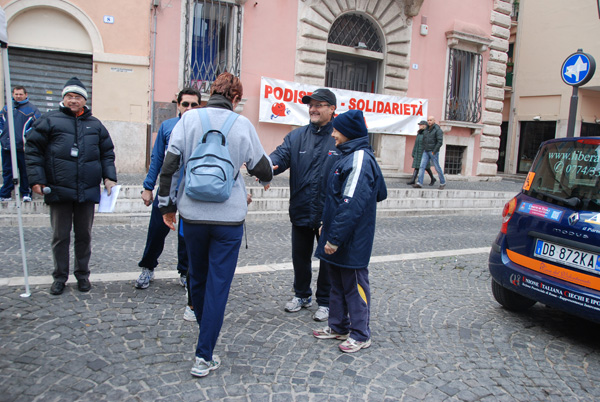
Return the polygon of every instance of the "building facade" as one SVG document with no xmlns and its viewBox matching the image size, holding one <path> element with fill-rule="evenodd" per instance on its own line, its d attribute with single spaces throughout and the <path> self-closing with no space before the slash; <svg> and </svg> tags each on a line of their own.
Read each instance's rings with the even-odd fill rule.
<svg viewBox="0 0 600 402">
<path fill-rule="evenodd" d="M 580 48 L 600 62 L 600 44 L 596 39 L 600 31 L 600 15 L 597 2 L 574 0 L 567 5 L 559 0 L 521 0 L 514 9 L 509 68 L 514 70 L 508 75 L 511 79 L 507 84 L 507 93 L 503 118 L 500 154 L 498 169 L 508 173 L 526 173 L 529 169 L 541 142 L 553 138 L 566 137 L 573 88 L 565 83 L 561 77 L 561 69 L 564 61 Z M 590 81 L 579 88 L 575 123 L 574 136 L 600 136 L 600 75 L 597 71 Z"/>
<path fill-rule="evenodd" d="M 93 114 L 101 120 L 110 132 L 115 146 L 117 170 L 123 172 L 143 171 L 146 161 L 148 130 L 150 74 L 150 37 L 151 8 L 147 2 L 111 0 L 96 1 L 76 0 L 0 0 L 0 4 L 6 13 L 9 44 L 8 54 L 11 85 L 23 85 L 27 88 L 30 100 L 43 112 L 57 109 L 65 82 L 74 75 L 80 78 L 90 94 L 87 104 L 92 107 Z"/>
<path fill-rule="evenodd" d="M 310 0 L 283 1 L 279 0 L 153 0 L 124 2 L 117 0 L 94 2 L 79 0 L 0 0 L 7 14 L 10 50 L 16 59 L 24 52 L 56 52 L 81 58 L 90 68 L 88 72 L 94 114 L 107 124 L 117 145 L 127 157 L 116 156 L 119 171 L 143 171 L 152 140 L 162 120 L 175 116 L 174 96 L 183 86 L 194 86 L 201 90 L 205 101 L 212 81 L 222 70 L 240 74 L 244 87 L 244 99 L 238 111 L 253 122 L 267 151 L 272 151 L 295 126 L 260 121 L 261 77 L 335 89 L 402 98 L 426 99 L 426 114 L 436 117 L 445 134 L 440 160 L 448 174 L 468 176 L 496 175 L 504 102 L 506 65 L 508 57 L 512 7 L 512 0 L 348 0 L 344 1 Z M 371 142 L 380 163 L 390 173 L 409 173 L 411 169 L 416 126 L 409 132 L 371 132 Z M 43 23 L 47 26 L 43 31 L 32 29 Z"/>
</svg>

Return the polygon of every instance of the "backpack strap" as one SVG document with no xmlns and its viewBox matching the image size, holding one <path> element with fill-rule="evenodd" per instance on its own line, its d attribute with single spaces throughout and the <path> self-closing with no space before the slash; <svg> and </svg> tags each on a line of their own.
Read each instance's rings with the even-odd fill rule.
<svg viewBox="0 0 600 402">
<path fill-rule="evenodd" d="M 236 112 L 231 112 L 220 131 L 226 138 L 230 130 L 235 121 L 239 116 Z"/>
<path fill-rule="evenodd" d="M 204 108 L 200 108 L 199 110 L 198 108 L 199 115 L 204 133 L 208 132 L 212 129 L 208 115 L 205 109 Z"/>
<path fill-rule="evenodd" d="M 226 138 L 232 126 L 236 120 L 239 116 L 240 115 L 234 112 L 231 112 L 221 129 L 221 132 Z M 239 169 L 234 178 L 234 182 L 238 180 L 237 179 L 239 175 Z"/>
</svg>

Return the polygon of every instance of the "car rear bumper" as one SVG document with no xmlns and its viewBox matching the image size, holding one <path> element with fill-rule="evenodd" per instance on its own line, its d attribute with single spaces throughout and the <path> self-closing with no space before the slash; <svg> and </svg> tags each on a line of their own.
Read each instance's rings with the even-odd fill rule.
<svg viewBox="0 0 600 402">
<path fill-rule="evenodd" d="M 577 316 L 600 323 L 600 292 L 574 283 L 541 273 L 512 261 L 509 257 L 504 247 L 494 243 L 489 256 L 489 270 L 494 280 L 505 288 L 528 298 Z M 499 236 L 499 243 L 503 244 L 503 237 Z"/>
</svg>

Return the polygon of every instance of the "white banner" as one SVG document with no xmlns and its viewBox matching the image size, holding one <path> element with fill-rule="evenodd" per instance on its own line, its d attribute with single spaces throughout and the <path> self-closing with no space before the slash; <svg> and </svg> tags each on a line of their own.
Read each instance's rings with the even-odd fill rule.
<svg viewBox="0 0 600 402">
<path fill-rule="evenodd" d="M 418 99 L 352 91 L 332 88 L 328 88 L 336 95 L 337 101 L 336 114 L 340 114 L 348 110 L 357 109 L 363 111 L 369 132 L 376 133 L 416 135 L 419 121 L 426 120 L 428 101 L 424 99 Z M 259 121 L 272 123 L 301 126 L 309 123 L 308 107 L 302 103 L 302 97 L 313 92 L 318 86 L 304 84 L 263 77 L 261 81 L 260 98 Z"/>
</svg>

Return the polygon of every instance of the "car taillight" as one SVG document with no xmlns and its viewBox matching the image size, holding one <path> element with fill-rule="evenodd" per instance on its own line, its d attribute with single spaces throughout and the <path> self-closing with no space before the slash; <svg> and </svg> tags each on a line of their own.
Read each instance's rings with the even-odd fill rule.
<svg viewBox="0 0 600 402">
<path fill-rule="evenodd" d="M 508 223 L 512 217 L 517 205 L 516 197 L 515 197 L 505 204 L 502 214 L 503 220 L 501 228 L 501 233 L 506 234 L 507 233 L 507 229 Z"/>
</svg>

